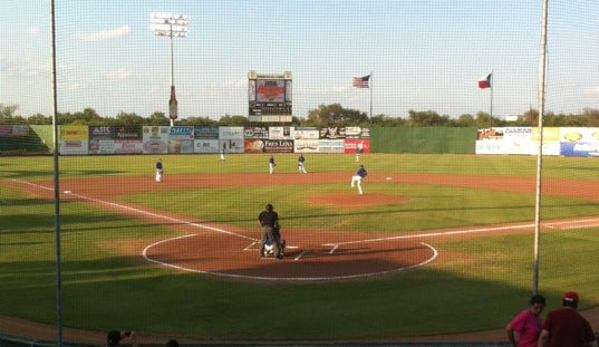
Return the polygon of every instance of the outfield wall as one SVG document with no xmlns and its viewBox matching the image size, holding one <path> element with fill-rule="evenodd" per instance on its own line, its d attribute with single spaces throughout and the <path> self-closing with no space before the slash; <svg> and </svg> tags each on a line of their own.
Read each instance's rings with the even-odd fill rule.
<svg viewBox="0 0 599 347">
<path fill-rule="evenodd" d="M 496 127 L 496 128 L 477 129 L 476 154 L 506 154 L 529 155 L 537 155 L 539 148 L 540 133 L 537 128 L 527 127 Z M 599 157 L 599 128 L 593 127 L 549 127 L 543 128 L 542 145 L 543 155 L 567 156 L 592 157 Z"/>
<path fill-rule="evenodd" d="M 436 127 L 414 128 L 407 127 L 395 128 L 328 127 L 276 127 L 157 126 L 117 127 L 68 125 L 59 127 L 59 154 L 64 155 L 177 154 L 212 154 L 221 152 L 242 154 L 263 153 L 355 153 L 359 150 L 363 153 L 402 153 L 435 154 L 443 153 L 491 155 L 537 155 L 540 136 L 538 128 L 528 127 L 458 128 Z M 599 157 L 599 128 L 563 127 L 549 127 L 543 129 L 543 155 Z M 52 125 L 0 125 L 0 155 L 46 154 L 52 153 Z"/>
<path fill-rule="evenodd" d="M 475 154 L 476 128 L 470 128 L 424 127 L 426 128 L 371 128 L 371 152 L 376 153 L 442 153 L 467 154 Z"/>
</svg>

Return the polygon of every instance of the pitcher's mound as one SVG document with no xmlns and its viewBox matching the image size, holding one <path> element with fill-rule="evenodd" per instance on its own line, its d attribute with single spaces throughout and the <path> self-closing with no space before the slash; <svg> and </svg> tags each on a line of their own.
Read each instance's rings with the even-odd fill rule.
<svg viewBox="0 0 599 347">
<path fill-rule="evenodd" d="M 374 205 L 381 205 L 401 203 L 407 201 L 408 199 L 402 196 L 386 195 L 387 194 L 364 193 L 363 195 L 359 195 L 356 189 L 356 191 L 352 193 L 332 194 L 328 194 L 314 195 L 309 197 L 307 200 L 313 203 L 334 206 L 340 206 L 348 208 L 369 206 Z"/>
</svg>

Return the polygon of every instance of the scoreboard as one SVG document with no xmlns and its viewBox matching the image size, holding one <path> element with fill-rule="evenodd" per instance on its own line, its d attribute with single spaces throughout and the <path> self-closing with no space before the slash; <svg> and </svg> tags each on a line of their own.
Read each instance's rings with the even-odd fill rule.
<svg viewBox="0 0 599 347">
<path fill-rule="evenodd" d="M 249 121 L 253 123 L 290 123 L 292 120 L 292 76 L 291 72 L 285 72 L 279 75 L 275 74 L 259 74 L 251 70 L 248 74 L 248 79 Z"/>
</svg>

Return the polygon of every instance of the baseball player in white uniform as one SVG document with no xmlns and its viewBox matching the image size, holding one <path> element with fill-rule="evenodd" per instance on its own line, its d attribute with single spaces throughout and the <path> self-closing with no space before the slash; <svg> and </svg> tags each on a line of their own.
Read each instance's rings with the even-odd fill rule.
<svg viewBox="0 0 599 347">
<path fill-rule="evenodd" d="M 162 182 L 163 168 L 162 160 L 159 158 L 155 165 L 156 169 L 156 176 L 155 178 L 156 182 Z"/>
</svg>

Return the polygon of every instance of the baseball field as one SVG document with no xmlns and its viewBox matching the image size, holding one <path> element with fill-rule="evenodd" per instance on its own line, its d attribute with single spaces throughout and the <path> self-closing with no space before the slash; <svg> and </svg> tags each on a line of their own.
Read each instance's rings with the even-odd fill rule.
<svg viewBox="0 0 599 347">
<path fill-rule="evenodd" d="M 53 157 L 3 157 L 0 161 L 0 315 L 36 325 L 57 323 L 57 270 L 60 270 L 60 296 L 63 324 L 69 331 L 66 341 L 91 343 L 102 332 L 115 329 L 131 329 L 148 338 L 176 337 L 183 341 L 235 342 L 270 341 L 391 341 L 403 339 L 432 339 L 436 336 L 500 329 L 527 305 L 533 286 L 536 175 L 537 157 L 520 156 L 368 154 L 357 163 L 353 155 L 305 154 L 308 174 L 299 174 L 296 154 L 278 154 L 276 172 L 268 175 L 268 155 L 229 155 L 224 163 L 215 155 L 163 155 L 164 182 L 154 182 L 155 156 L 87 156 L 59 157 L 59 182 L 55 185 Z M 548 157 L 543 159 L 539 264 L 539 292 L 548 298 L 548 309 L 559 307 L 562 292 L 573 289 L 580 294 L 582 311 L 599 306 L 599 159 Z M 257 216 L 269 202 L 279 214 L 287 247 L 284 260 L 258 259 L 259 235 Z M 369 171 L 363 183 L 364 196 L 349 184 L 360 163 Z M 18 331 L 27 337 L 38 338 L 34 328 Z"/>
</svg>

